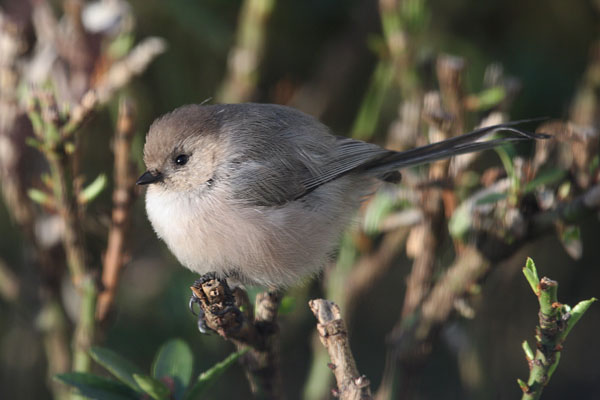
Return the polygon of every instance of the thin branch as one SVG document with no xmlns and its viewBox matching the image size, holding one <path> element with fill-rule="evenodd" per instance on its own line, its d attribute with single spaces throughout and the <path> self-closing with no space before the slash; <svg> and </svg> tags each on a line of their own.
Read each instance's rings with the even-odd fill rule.
<svg viewBox="0 0 600 400">
<path fill-rule="evenodd" d="M 559 363 L 564 341 L 570 331 L 593 302 L 598 300 L 594 298 L 582 301 L 572 308 L 567 305 L 559 303 L 557 296 L 558 283 L 546 277 L 538 279 L 537 270 L 532 260 L 528 259 L 523 271 L 533 290 L 538 299 L 540 308 L 539 317 L 539 323 L 536 329 L 536 350 L 535 355 L 526 340 L 522 345 L 530 371 L 527 383 L 518 378 L 518 383 L 523 391 L 522 400 L 535 400 L 539 399 L 544 388 L 549 382 Z"/>
<path fill-rule="evenodd" d="M 0 118 L 0 179 L 3 198 L 11 217 L 22 227 L 27 229 L 28 236 L 33 236 L 32 228 L 34 211 L 31 203 L 26 196 L 26 189 L 22 181 L 22 174 L 19 167 L 20 159 L 24 151 L 24 139 L 17 128 L 19 120 L 24 115 L 18 104 L 17 87 L 19 83 L 18 58 L 26 49 L 23 34 L 16 24 L 12 22 L 6 14 L 0 12 L 0 70 Z"/>
<path fill-rule="evenodd" d="M 70 154 L 67 143 L 60 131 L 61 122 L 54 97 L 46 92 L 38 92 L 33 99 L 34 104 L 29 111 L 37 138 L 44 144 L 39 147 L 50 165 L 50 177 L 52 185 L 55 205 L 63 222 L 63 230 L 62 241 L 72 282 L 81 296 L 82 303 L 79 312 L 79 317 L 73 337 L 73 355 L 72 368 L 76 371 L 89 371 L 91 361 L 88 351 L 93 341 L 95 328 L 94 313 L 97 292 L 96 285 L 86 262 L 86 254 L 76 196 L 73 186 L 73 181 Z"/>
<path fill-rule="evenodd" d="M 337 390 L 333 392 L 342 400 L 356 400 L 360 399 L 364 400 L 371 399 L 370 383 L 366 376 L 360 374 L 350 348 L 347 329 L 341 315 L 340 309 L 335 303 L 322 299 L 309 300 L 309 305 L 313 313 L 318 320 L 317 329 L 321 342 L 328 352 L 332 363 L 329 366 L 333 372 L 337 383 Z"/>
<path fill-rule="evenodd" d="M 135 197 L 135 170 L 131 158 L 131 147 L 134 131 L 135 110 L 132 101 L 124 97 L 119 104 L 119 112 L 113 147 L 114 155 L 114 183 L 112 220 L 108 235 L 108 243 L 103 262 L 102 279 L 102 291 L 99 296 L 96 313 L 99 320 L 104 320 L 114 300 L 119 281 L 120 273 L 126 258 L 126 239 L 130 228 L 131 210 Z"/>
<path fill-rule="evenodd" d="M 163 39 L 155 37 L 150 37 L 137 44 L 125 58 L 113 64 L 108 71 L 96 85 L 96 87 L 87 91 L 82 97 L 81 101 L 75 105 L 69 116 L 69 120 L 65 124 L 62 130 L 64 138 L 68 139 L 86 120 L 90 118 L 97 106 L 105 103 L 111 99 L 115 92 L 126 85 L 136 76 L 142 73 L 155 58 L 166 50 L 166 43 Z"/>
<path fill-rule="evenodd" d="M 346 280 L 345 303 L 346 320 L 352 316 L 352 310 L 357 300 L 380 278 L 386 273 L 393 264 L 394 259 L 399 255 L 402 250 L 405 241 L 408 235 L 408 229 L 397 229 L 385 235 L 377 249 L 373 252 L 362 256 L 356 263 Z"/>
<path fill-rule="evenodd" d="M 477 249 L 468 246 L 447 270 L 434 286 L 419 309 L 419 317 L 409 328 L 393 330 L 390 336 L 390 342 L 396 349 L 396 357 L 406 361 L 408 355 L 418 353 L 418 357 L 422 359 L 428 355 L 432 347 L 424 344 L 431 340 L 431 336 L 447 321 L 452 314 L 456 301 L 466 295 L 470 287 L 481 279 L 490 268 L 490 264 Z"/>
<path fill-rule="evenodd" d="M 263 56 L 266 40 L 267 24 L 276 2 L 275 0 L 245 0 L 242 4 L 239 16 L 236 44 L 230 51 L 228 58 L 228 67 L 226 76 L 217 96 L 218 101 L 226 103 L 237 103 L 251 100 L 258 81 L 258 68 Z"/>
<path fill-rule="evenodd" d="M 281 293 L 277 292 L 263 292 L 256 295 L 254 324 L 264 339 L 264 348 L 253 348 L 243 356 L 243 361 L 246 366 L 246 374 L 250 382 L 252 391 L 258 398 L 271 399 L 279 399 L 283 398 L 283 393 L 281 373 L 279 358 L 279 333 L 276 319 L 281 299 Z"/>
</svg>

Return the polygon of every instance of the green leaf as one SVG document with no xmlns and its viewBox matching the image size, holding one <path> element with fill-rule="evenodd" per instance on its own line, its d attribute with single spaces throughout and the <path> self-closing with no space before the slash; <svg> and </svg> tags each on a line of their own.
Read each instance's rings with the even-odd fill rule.
<svg viewBox="0 0 600 400">
<path fill-rule="evenodd" d="M 379 232 L 379 228 L 382 221 L 393 209 L 395 202 L 392 196 L 384 192 L 378 192 L 373 198 L 371 202 L 369 203 L 364 216 L 363 222 L 363 226 L 366 233 L 371 234 Z"/>
<path fill-rule="evenodd" d="M 129 400 L 137 398 L 136 394 L 128 387 L 119 382 L 106 378 L 87 373 L 75 372 L 56 375 L 54 379 L 73 387 L 82 395 L 90 399 L 107 400 Z"/>
<path fill-rule="evenodd" d="M 566 226 L 562 228 L 562 231 L 560 236 L 561 242 L 567 252 L 572 258 L 577 260 L 581 258 L 583 254 L 583 245 L 581 239 L 580 227 L 572 225 L 570 226 Z"/>
<path fill-rule="evenodd" d="M 29 146 L 37 149 L 40 151 L 42 151 L 44 147 L 44 143 L 37 139 L 33 137 L 28 137 L 26 138 L 25 139 L 25 143 Z"/>
<path fill-rule="evenodd" d="M 41 114 L 36 111 L 30 111 L 28 114 L 30 120 L 32 124 L 36 136 L 41 137 L 43 136 L 44 124 Z"/>
<path fill-rule="evenodd" d="M 557 191 L 557 193 L 558 197 L 563 199 L 568 197 L 571 191 L 571 183 L 568 181 L 564 181 L 559 187 Z"/>
<path fill-rule="evenodd" d="M 522 390 L 525 392 L 529 390 L 527 383 L 522 380 L 518 378 L 517 381 L 517 382 L 521 389 Z"/>
<path fill-rule="evenodd" d="M 173 339 L 164 344 L 158 352 L 153 363 L 152 372 L 152 376 L 157 379 L 161 379 L 165 377 L 173 378 L 174 383 L 174 393 L 175 399 L 180 400 L 191 379 L 193 364 L 193 357 L 190 349 L 186 342 L 180 339 Z"/>
<path fill-rule="evenodd" d="M 230 354 L 226 359 L 216 364 L 212 367 L 199 375 L 194 385 L 185 397 L 185 400 L 191 400 L 198 399 L 200 395 L 204 393 L 207 388 L 212 384 L 232 365 L 244 354 L 249 350 L 247 348 L 234 353 Z"/>
<path fill-rule="evenodd" d="M 156 379 L 146 375 L 142 374 L 134 374 L 133 377 L 135 381 L 142 390 L 151 397 L 156 400 L 169 400 L 170 392 L 167 386 L 162 382 Z"/>
<path fill-rule="evenodd" d="M 92 347 L 90 351 L 91 356 L 94 360 L 105 368 L 118 379 L 137 392 L 141 392 L 142 390 L 134 378 L 134 374 L 142 375 L 143 373 L 139 368 L 129 361 L 113 351 L 99 347 Z"/>
<path fill-rule="evenodd" d="M 555 353 L 555 360 L 553 363 L 548 369 L 547 377 L 548 381 L 549 381 L 556 369 L 559 363 L 561 357 L 561 353 L 560 351 Z"/>
<path fill-rule="evenodd" d="M 504 199 L 507 198 L 508 194 L 507 193 L 503 193 L 493 192 L 495 193 L 490 193 L 480 198 L 476 201 L 476 205 L 479 205 L 492 204 Z"/>
<path fill-rule="evenodd" d="M 530 361 L 534 359 L 534 354 L 528 342 L 525 340 L 524 342 L 523 340 L 522 346 L 523 350 L 528 361 Z"/>
<path fill-rule="evenodd" d="M 49 194 L 38 189 L 36 189 L 32 188 L 27 191 L 27 193 L 30 199 L 39 204 L 43 205 L 48 204 L 51 202 L 51 198 Z"/>
<path fill-rule="evenodd" d="M 79 200 L 82 204 L 88 203 L 96 198 L 104 189 L 106 187 L 107 181 L 106 175 L 100 174 L 95 180 L 82 190 L 80 195 Z"/>
<path fill-rule="evenodd" d="M 562 241 L 566 242 L 567 243 L 573 241 L 578 241 L 581 239 L 581 235 L 580 230 L 578 226 L 567 226 L 563 231 L 561 237 Z"/>
<path fill-rule="evenodd" d="M 351 137 L 357 139 L 366 140 L 372 137 L 377 126 L 386 95 L 393 81 L 396 72 L 394 64 L 386 60 L 380 60 L 371 76 L 369 84 L 352 127 L 351 132 Z"/>
<path fill-rule="evenodd" d="M 527 260 L 526 265 L 523 269 L 523 272 L 533 291 L 538 297 L 539 293 L 539 279 L 535 265 L 534 261 L 528 257 Z"/>
<path fill-rule="evenodd" d="M 513 159 L 509 153 L 509 149 L 505 146 L 499 146 L 494 149 L 498 155 L 501 161 L 509 179 L 511 183 L 511 189 L 518 192 L 520 182 L 516 173 L 515 172 L 515 168 L 513 163 Z"/>
<path fill-rule="evenodd" d="M 452 236 L 456 238 L 460 238 L 469 231 L 472 222 L 471 218 L 470 207 L 466 205 L 458 207 L 452 215 L 449 221 L 448 226 L 449 231 Z"/>
<path fill-rule="evenodd" d="M 476 100 L 477 110 L 483 110 L 488 109 L 494 107 L 504 100 L 506 96 L 506 92 L 504 88 L 500 86 L 496 86 L 485 90 L 475 95 Z"/>
<path fill-rule="evenodd" d="M 119 59 L 126 55 L 132 47 L 135 40 L 133 35 L 128 33 L 118 35 L 108 46 L 107 52 L 112 59 Z"/>
<path fill-rule="evenodd" d="M 567 326 L 562 336 L 563 340 L 568 335 L 570 331 L 580 319 L 587 310 L 591 305 L 593 303 L 598 300 L 595 297 L 590 299 L 581 301 L 570 310 L 571 316 L 567 322 Z"/>
<path fill-rule="evenodd" d="M 541 186 L 547 185 L 561 181 L 565 176 L 567 172 L 563 169 L 551 169 L 540 173 L 531 181 L 525 185 L 524 189 L 524 193 L 528 193 Z"/>
<path fill-rule="evenodd" d="M 593 173 L 600 165 L 600 155 L 596 155 L 589 164 L 589 168 L 588 169 L 589 173 Z"/>
</svg>

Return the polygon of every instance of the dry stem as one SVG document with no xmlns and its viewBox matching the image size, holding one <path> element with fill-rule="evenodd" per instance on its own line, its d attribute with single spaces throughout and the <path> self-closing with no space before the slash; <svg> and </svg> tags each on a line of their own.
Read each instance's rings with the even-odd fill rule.
<svg viewBox="0 0 600 400">
<path fill-rule="evenodd" d="M 108 237 L 107 247 L 103 262 L 102 280 L 103 290 L 99 295 L 96 313 L 99 320 L 104 320 L 114 300 L 119 281 L 120 273 L 126 258 L 126 239 L 130 228 L 131 210 L 135 197 L 134 187 L 135 183 L 135 171 L 131 159 L 131 144 L 134 132 L 134 107 L 131 101 L 125 98 L 119 103 L 119 114 L 114 143 L 114 185 L 112 219 Z"/>
<path fill-rule="evenodd" d="M 317 329 L 321 342 L 328 352 L 332 363 L 328 365 L 334 373 L 337 384 L 337 391 L 333 392 L 343 400 L 348 400 L 371 399 L 370 383 L 366 376 L 360 374 L 350 348 L 347 329 L 341 315 L 339 307 L 334 303 L 330 301 L 322 299 L 309 300 L 309 305 L 313 313 L 318 320 Z"/>
</svg>

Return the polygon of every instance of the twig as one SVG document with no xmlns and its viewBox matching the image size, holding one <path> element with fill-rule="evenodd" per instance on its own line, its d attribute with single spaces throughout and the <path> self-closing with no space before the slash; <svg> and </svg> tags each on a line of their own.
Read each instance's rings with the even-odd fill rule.
<svg viewBox="0 0 600 400">
<path fill-rule="evenodd" d="M 76 104 L 70 113 L 69 118 L 62 129 L 62 133 L 65 139 L 67 139 L 90 118 L 97 106 L 105 103 L 111 99 L 115 92 L 130 82 L 132 78 L 140 74 L 147 68 L 151 61 L 166 50 L 166 43 L 163 39 L 155 37 L 150 37 L 145 39 L 133 48 L 129 54 L 123 59 L 114 63 L 108 71 L 96 85 L 96 87 L 88 90 L 82 97 L 80 102 Z"/>
<path fill-rule="evenodd" d="M 594 298 L 580 302 L 574 307 L 559 303 L 557 297 L 558 283 L 546 277 L 539 279 L 536 268 L 532 260 L 528 259 L 523 272 L 538 299 L 540 307 L 539 318 L 539 324 L 536 328 L 536 350 L 535 355 L 526 340 L 522 345 L 530 369 L 530 373 L 527 383 L 518 378 L 518 383 L 523 391 L 522 400 L 535 400 L 540 398 L 543 388 L 547 385 L 558 365 L 563 347 L 563 343 L 569 332 L 596 299 Z"/>
<path fill-rule="evenodd" d="M 0 12 L 0 60 L 0 108 L 0 175 L 2 195 L 12 218 L 21 226 L 28 229 L 28 234 L 32 237 L 33 208 L 26 195 L 26 189 L 23 184 L 19 164 L 25 144 L 23 138 L 17 128 L 18 123 L 23 114 L 18 105 L 17 90 L 19 79 L 17 63 L 20 55 L 25 49 L 25 41 L 19 28 L 4 13 Z"/>
<path fill-rule="evenodd" d="M 131 158 L 131 144 L 134 132 L 135 109 L 131 100 L 122 97 L 119 107 L 119 112 L 113 147 L 114 155 L 114 183 L 112 220 L 108 235 L 108 243 L 103 262 L 102 279 L 102 291 L 99 296 L 96 313 L 99 320 L 104 320 L 114 300 L 119 281 L 120 273 L 126 258 L 126 239 L 130 228 L 131 210 L 135 197 L 134 187 L 135 183 L 135 176 Z"/>
<path fill-rule="evenodd" d="M 432 333 L 436 332 L 448 319 L 453 311 L 455 302 L 466 295 L 470 287 L 481 279 L 490 268 L 490 264 L 479 251 L 471 247 L 467 247 L 437 282 L 419 309 L 419 318 L 407 329 L 400 329 L 391 333 L 390 341 L 397 350 L 396 356 L 402 359 L 406 359 L 406 355 L 421 352 L 425 349 L 430 350 L 430 346 L 422 345 L 431 338 Z M 427 355 L 428 351 L 419 355 L 420 358 Z"/>
<path fill-rule="evenodd" d="M 54 97 L 48 93 L 40 92 L 33 99 L 34 105 L 29 111 L 36 135 L 42 144 L 39 148 L 43 153 L 49 163 L 54 202 L 64 226 L 62 241 L 72 282 L 80 293 L 82 302 L 79 312 L 79 319 L 73 337 L 73 359 L 72 368 L 76 371 L 88 371 L 91 363 L 88 351 L 93 341 L 95 328 L 94 313 L 97 292 L 94 280 L 86 263 L 85 247 L 77 205 L 76 195 L 74 190 L 70 155 L 73 153 L 68 151 L 68 143 L 60 132 L 61 123 Z"/>
<path fill-rule="evenodd" d="M 361 257 L 354 266 L 346 281 L 345 302 L 345 306 L 346 320 L 352 316 L 352 310 L 356 301 L 360 298 L 367 289 L 372 286 L 377 279 L 382 277 L 385 273 L 393 264 L 395 257 L 401 252 L 408 233 L 408 229 L 398 229 L 388 233 L 383 239 L 377 250 Z"/>
<path fill-rule="evenodd" d="M 366 376 L 360 374 L 350 348 L 347 329 L 345 324 L 341 317 L 341 313 L 339 308 L 335 303 L 322 299 L 309 300 L 309 305 L 313 313 L 318 320 L 317 329 L 322 343 L 327 349 L 331 362 L 329 365 L 335 376 L 337 384 L 337 390 L 333 392 L 341 399 L 346 400 L 371 399 L 370 383 Z"/>
<path fill-rule="evenodd" d="M 54 398 L 61 400 L 69 398 L 70 391 L 64 385 L 60 384 L 53 379 L 56 374 L 68 372 L 72 362 L 71 358 L 70 343 L 70 328 L 67 317 L 57 296 L 48 296 L 36 318 L 36 326 L 41 332 L 48 365 L 46 375 Z"/>
<path fill-rule="evenodd" d="M 167 43 L 164 39 L 157 37 L 147 37 L 139 43 L 129 52 L 125 58 L 114 63 L 104 77 L 96 86 L 99 102 L 103 103 L 109 100 L 117 90 L 129 83 L 135 76 L 139 75 L 145 71 L 150 63 L 159 55 L 166 51 L 167 47 Z"/>
<path fill-rule="evenodd" d="M 278 328 L 276 320 L 277 312 L 281 298 L 280 294 L 275 292 L 267 292 L 257 295 L 254 318 L 252 314 L 252 308 L 248 300 L 247 294 L 241 289 L 237 288 L 232 291 L 225 280 L 210 276 L 201 279 L 195 282 L 191 289 L 204 313 L 204 320 L 207 326 L 225 339 L 230 341 L 239 349 L 250 347 L 249 351 L 242 357 L 242 363 L 248 377 L 252 391 L 257 398 L 264 399 L 283 399 L 280 371 L 278 363 Z"/>
<path fill-rule="evenodd" d="M 256 295 L 254 324 L 264 339 L 264 349 L 252 348 L 244 357 L 243 361 L 246 365 L 246 374 L 250 382 L 252 391 L 256 394 L 258 398 L 273 399 L 279 399 L 283 398 L 283 394 L 281 374 L 279 359 L 279 333 L 276 319 L 282 295 L 278 292 L 263 292 Z"/>
<path fill-rule="evenodd" d="M 228 68 L 226 76 L 217 96 L 218 101 L 226 103 L 237 103 L 251 100 L 258 80 L 258 67 L 262 59 L 266 40 L 266 30 L 268 21 L 276 2 L 275 0 L 244 0 L 239 16 L 236 44 L 230 51 L 228 59 Z"/>
<path fill-rule="evenodd" d="M 444 108 L 452 117 L 452 136 L 460 134 L 464 131 L 464 122 L 465 116 L 464 99 L 463 74 L 466 67 L 466 63 L 464 59 L 460 57 L 445 54 L 438 57 L 436 65 L 436 70 L 439 83 L 441 96 L 443 101 Z"/>
<path fill-rule="evenodd" d="M 414 310 L 413 317 L 395 326 L 388 339 L 389 347 L 381 387 L 377 394 L 377 399 L 400 398 L 410 398 L 410 394 L 413 389 L 419 372 L 432 350 L 432 344 L 441 328 L 453 314 L 455 302 L 467 295 L 470 287 L 481 279 L 489 270 L 490 264 L 477 249 L 469 247 L 465 249 L 433 287 L 430 292 L 424 299 L 422 304 Z"/>
</svg>

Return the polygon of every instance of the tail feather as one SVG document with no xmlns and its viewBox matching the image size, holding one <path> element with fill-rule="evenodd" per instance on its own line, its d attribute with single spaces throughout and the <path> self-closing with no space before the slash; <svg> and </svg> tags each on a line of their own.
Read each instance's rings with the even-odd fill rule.
<svg viewBox="0 0 600 400">
<path fill-rule="evenodd" d="M 377 174 L 384 174 L 391 171 L 424 164 L 448 158 L 452 156 L 491 149 L 507 143 L 549 138 L 551 136 L 540 133 L 534 133 L 513 127 L 516 125 L 536 120 L 522 120 L 480 128 L 469 133 L 406 151 L 400 152 L 394 152 L 366 166 L 365 170 Z M 506 131 L 518 134 L 520 136 L 512 136 L 483 141 L 477 141 L 484 136 L 497 131 Z"/>
</svg>

